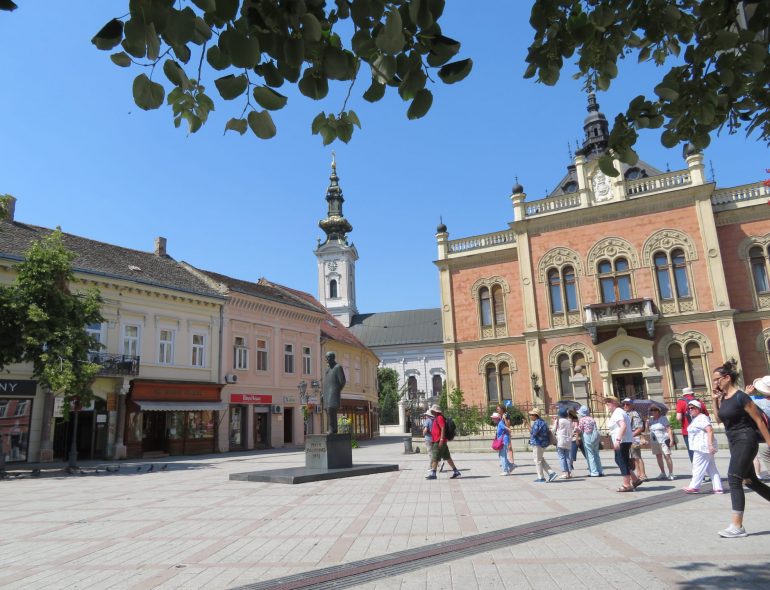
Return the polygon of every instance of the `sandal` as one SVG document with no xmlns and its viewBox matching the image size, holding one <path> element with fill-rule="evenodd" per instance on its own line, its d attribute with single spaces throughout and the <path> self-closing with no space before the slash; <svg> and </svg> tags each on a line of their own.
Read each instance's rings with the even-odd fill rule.
<svg viewBox="0 0 770 590">
<path fill-rule="evenodd" d="M 618 488 L 617 487 L 616 492 L 632 492 L 634 491 L 634 487 L 628 487 L 622 486 Z"/>
<path fill-rule="evenodd" d="M 638 487 L 644 483 L 644 480 L 638 479 L 635 483 L 634 481 L 632 485 L 634 489 Z"/>
</svg>

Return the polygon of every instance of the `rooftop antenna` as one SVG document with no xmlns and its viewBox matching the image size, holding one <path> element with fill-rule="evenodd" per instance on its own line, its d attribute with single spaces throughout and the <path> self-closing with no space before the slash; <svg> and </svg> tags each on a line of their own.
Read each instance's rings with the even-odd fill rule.
<svg viewBox="0 0 770 590">
<path fill-rule="evenodd" d="M 573 154 L 570 142 L 569 141 L 567 142 L 568 154 L 569 160 L 572 161 L 573 159 Z"/>
<path fill-rule="evenodd" d="M 711 177 L 711 182 L 716 183 L 715 171 L 713 165 L 713 161 L 709 159 L 709 165 Z"/>
<path fill-rule="evenodd" d="M 670 172 L 670 167 L 669 162 L 666 162 L 666 172 Z"/>
</svg>

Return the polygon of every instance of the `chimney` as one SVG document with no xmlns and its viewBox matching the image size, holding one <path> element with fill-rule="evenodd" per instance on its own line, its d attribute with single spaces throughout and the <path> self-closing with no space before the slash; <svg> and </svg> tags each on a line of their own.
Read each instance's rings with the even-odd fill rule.
<svg viewBox="0 0 770 590">
<path fill-rule="evenodd" d="M 166 247 L 167 241 L 165 237 L 159 237 L 161 236 L 155 238 L 155 250 L 154 252 L 156 256 L 163 257 L 167 257 Z"/>
<path fill-rule="evenodd" d="M 14 221 L 16 198 L 10 195 L 4 195 L 0 197 L 0 219 L 4 219 L 7 221 L 12 222 Z"/>
</svg>

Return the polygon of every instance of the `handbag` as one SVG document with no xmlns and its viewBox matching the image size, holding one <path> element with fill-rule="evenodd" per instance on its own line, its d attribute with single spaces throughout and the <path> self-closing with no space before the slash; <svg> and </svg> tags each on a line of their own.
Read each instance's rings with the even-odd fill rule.
<svg viewBox="0 0 770 590">
<path fill-rule="evenodd" d="M 557 446 L 557 439 L 556 435 L 554 431 L 550 429 L 548 429 L 549 437 L 549 446 Z"/>
<path fill-rule="evenodd" d="M 492 442 L 492 446 L 491 444 L 492 449 L 498 451 L 503 448 L 503 439 L 501 436 L 500 438 L 495 438 Z"/>
</svg>

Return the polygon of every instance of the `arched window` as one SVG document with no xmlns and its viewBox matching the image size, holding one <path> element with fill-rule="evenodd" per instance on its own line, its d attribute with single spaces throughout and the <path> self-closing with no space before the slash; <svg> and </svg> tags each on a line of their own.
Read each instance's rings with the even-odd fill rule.
<svg viewBox="0 0 770 590">
<path fill-rule="evenodd" d="M 749 251 L 749 255 L 754 286 L 757 293 L 767 293 L 770 289 L 770 283 L 768 280 L 768 274 L 765 254 L 763 250 L 760 246 L 754 246 Z"/>
<path fill-rule="evenodd" d="M 673 343 L 668 347 L 669 364 L 672 376 L 672 385 L 674 390 L 680 390 L 685 387 L 705 388 L 706 384 L 706 379 L 705 360 L 700 345 L 695 342 L 688 342 L 684 347 L 679 343 Z"/>
<path fill-rule="evenodd" d="M 497 370 L 494 364 L 490 363 L 485 368 L 488 401 L 491 403 L 499 401 L 497 377 Z"/>
<path fill-rule="evenodd" d="M 498 367 L 500 386 L 500 395 L 501 401 L 512 400 L 511 375 L 508 363 L 502 362 Z"/>
<path fill-rule="evenodd" d="M 409 397 L 412 398 L 416 396 L 418 392 L 417 387 L 417 378 L 413 375 L 408 377 L 407 382 L 407 389 Z"/>
<path fill-rule="evenodd" d="M 482 326 L 487 327 L 492 325 L 492 310 L 490 292 L 487 287 L 482 287 L 479 291 L 481 322 Z"/>
<path fill-rule="evenodd" d="M 577 311 L 578 305 L 575 272 L 573 266 L 565 266 L 560 269 L 551 269 L 548 273 L 548 278 L 549 290 L 551 301 L 551 310 L 553 314 Z"/>
<path fill-rule="evenodd" d="M 503 301 L 503 291 L 501 285 L 494 285 L 492 289 L 492 298 L 494 314 L 494 319 L 495 325 L 500 326 L 505 324 L 505 313 Z"/>
<path fill-rule="evenodd" d="M 605 259 L 600 261 L 597 266 L 597 270 L 599 277 L 602 300 L 605 303 L 624 301 L 632 299 L 630 268 L 628 262 L 625 258 L 617 258 L 613 261 Z"/>
<path fill-rule="evenodd" d="M 573 395 L 572 385 L 569 378 L 572 376 L 572 368 L 569 356 L 566 354 L 562 354 L 557 358 L 559 377 L 559 386 L 560 398 L 565 399 L 572 399 Z"/>
<path fill-rule="evenodd" d="M 441 375 L 435 374 L 432 378 L 432 396 L 436 397 L 440 396 L 442 392 L 442 386 L 443 384 Z"/>
<path fill-rule="evenodd" d="M 333 299 L 338 297 L 338 285 L 336 279 L 332 279 L 329 283 L 329 299 Z"/>
<path fill-rule="evenodd" d="M 684 251 L 680 249 L 675 249 L 669 253 L 663 252 L 656 252 L 653 258 L 654 262 L 659 295 L 662 300 L 669 300 L 690 297 L 690 289 L 687 271 L 687 266 Z"/>
</svg>

